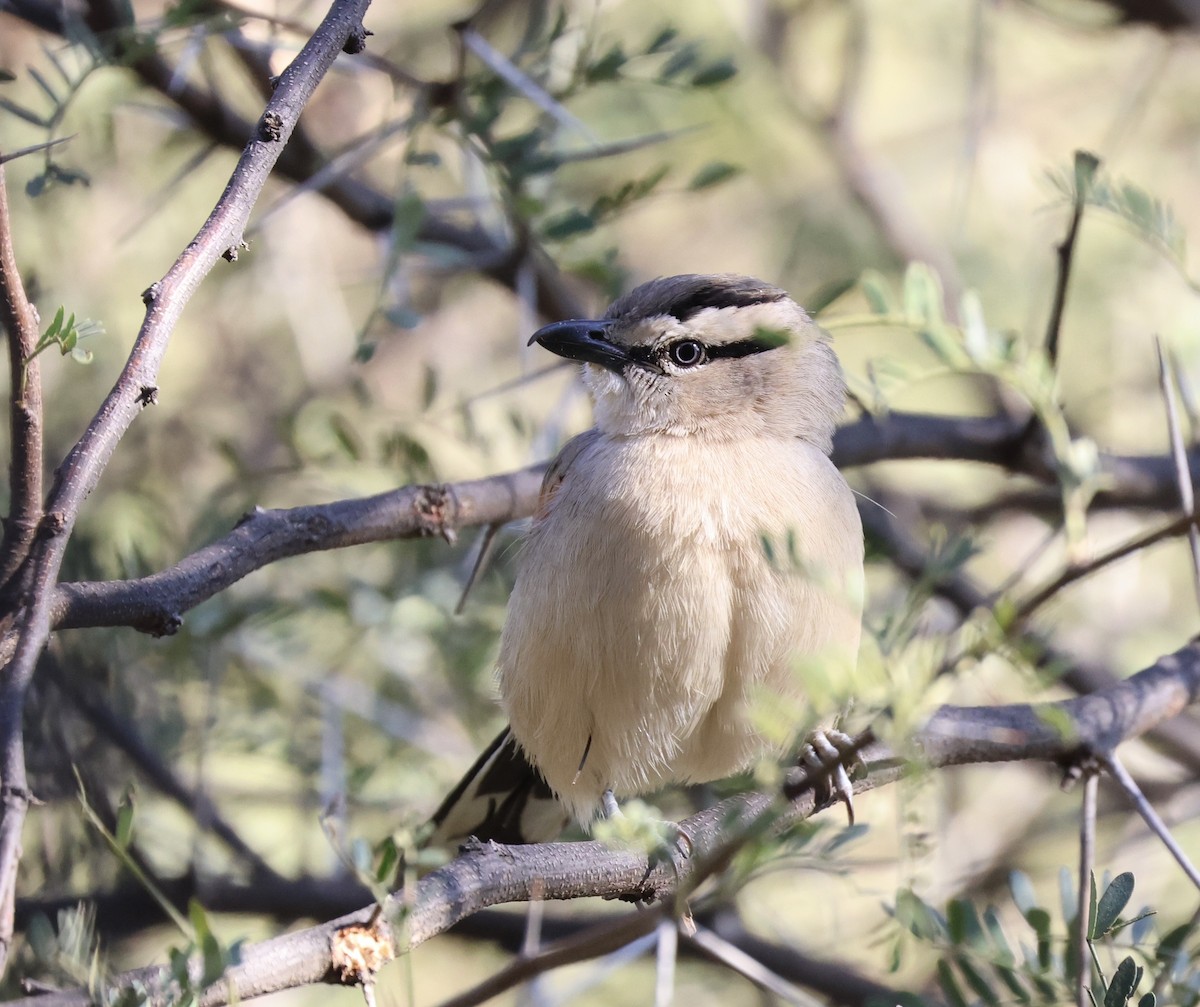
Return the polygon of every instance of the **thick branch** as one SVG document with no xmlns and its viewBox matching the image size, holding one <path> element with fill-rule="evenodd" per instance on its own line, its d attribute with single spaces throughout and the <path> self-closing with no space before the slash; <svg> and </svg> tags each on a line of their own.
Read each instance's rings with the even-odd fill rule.
<svg viewBox="0 0 1200 1007">
<path fill-rule="evenodd" d="M 176 631 L 185 611 L 222 591 L 251 572 L 286 557 L 370 542 L 435 535 L 449 536 L 462 527 L 508 522 L 532 514 L 544 466 L 537 466 L 505 475 L 451 486 L 410 486 L 373 497 L 281 510 L 254 510 L 228 535 L 197 551 L 170 569 L 137 580 L 62 584 L 55 593 L 53 621 L 60 628 L 125 625 L 161 636 Z"/>
<path fill-rule="evenodd" d="M 815 810 L 811 792 L 786 809 L 767 794 L 751 794 L 729 799 L 680 823 L 693 843 L 691 857 L 676 866 L 653 862 L 635 851 L 609 849 L 597 842 L 561 843 L 527 846 L 469 845 L 456 860 L 420 881 L 414 892 L 393 895 L 381 915 L 375 905 L 306 930 L 273 938 L 244 950 L 243 961 L 205 993 L 201 1002 L 212 1007 L 230 1002 L 234 990 L 239 999 L 320 982 L 341 982 L 330 957 L 340 931 L 349 926 L 367 928 L 391 956 L 410 950 L 484 907 L 536 897 L 555 900 L 595 896 L 643 899 L 668 897 L 678 886 L 689 889 L 703 873 L 719 866 L 733 836 L 756 826 L 763 815 L 777 815 L 776 825 L 803 818 Z M 1090 755 L 1106 755 L 1123 741 L 1142 734 L 1200 697 L 1200 643 L 1193 643 L 1104 692 L 1061 702 L 973 708 L 942 706 L 913 742 L 930 768 L 985 762 L 1044 760 L 1066 765 Z M 871 774 L 854 788 L 862 792 L 895 781 L 905 772 L 904 764 L 883 746 L 875 745 L 863 752 Z M 118 985 L 138 981 L 151 991 L 156 1003 L 170 998 L 170 969 L 157 966 L 119 976 Z M 72 1007 L 88 1003 L 84 993 L 63 993 L 40 998 L 43 1007 Z M 387 921 L 402 916 L 405 945 L 399 948 Z"/>
<path fill-rule="evenodd" d="M 10 423 L 11 448 L 10 469 L 11 503 L 0 548 L 0 586 L 5 586 L 27 554 L 41 517 L 42 495 L 42 396 L 39 364 L 33 353 L 39 339 L 39 324 L 37 312 L 27 298 L 16 264 L 4 171 L 0 165 L 0 325 L 6 332 L 11 382 Z"/>
</svg>

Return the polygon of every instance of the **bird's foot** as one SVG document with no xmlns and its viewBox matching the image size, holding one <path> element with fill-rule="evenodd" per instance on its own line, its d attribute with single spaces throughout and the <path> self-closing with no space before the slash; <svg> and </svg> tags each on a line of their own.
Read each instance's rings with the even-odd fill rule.
<svg viewBox="0 0 1200 1007">
<path fill-rule="evenodd" d="M 800 750 L 799 766 L 807 771 L 809 777 L 818 781 L 812 787 L 818 804 L 822 804 L 835 797 L 845 805 L 850 826 L 854 824 L 853 788 L 850 773 L 864 771 L 866 767 L 857 750 L 855 739 L 839 729 L 815 730 Z"/>
</svg>

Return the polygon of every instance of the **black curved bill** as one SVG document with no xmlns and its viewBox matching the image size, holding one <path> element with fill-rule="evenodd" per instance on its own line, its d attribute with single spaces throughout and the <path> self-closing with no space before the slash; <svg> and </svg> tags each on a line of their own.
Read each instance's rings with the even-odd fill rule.
<svg viewBox="0 0 1200 1007">
<path fill-rule="evenodd" d="M 535 342 L 554 353 L 567 359 L 596 364 L 618 372 L 633 361 L 628 350 L 610 341 L 607 336 L 613 324 L 605 320 L 567 320 L 550 324 L 536 331 L 529 341 L 529 346 Z"/>
</svg>

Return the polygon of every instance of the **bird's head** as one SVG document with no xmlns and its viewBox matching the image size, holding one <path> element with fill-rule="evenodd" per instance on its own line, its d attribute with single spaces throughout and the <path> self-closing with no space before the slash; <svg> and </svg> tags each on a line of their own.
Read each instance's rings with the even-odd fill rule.
<svg viewBox="0 0 1200 1007">
<path fill-rule="evenodd" d="M 565 320 L 541 328 L 530 338 L 560 356 L 584 362 L 585 380 L 594 396 L 597 427 L 613 436 L 664 433 L 727 439 L 758 436 L 800 437 L 828 453 L 834 428 L 844 405 L 845 386 L 839 365 L 825 335 L 784 290 L 752 278 L 721 274 L 676 276 L 651 280 L 619 298 L 599 320 Z"/>
</svg>

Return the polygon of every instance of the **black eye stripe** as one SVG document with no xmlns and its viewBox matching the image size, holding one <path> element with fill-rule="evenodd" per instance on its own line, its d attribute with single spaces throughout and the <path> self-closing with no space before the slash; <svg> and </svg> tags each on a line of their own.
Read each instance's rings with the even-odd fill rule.
<svg viewBox="0 0 1200 1007">
<path fill-rule="evenodd" d="M 779 339 L 750 339 L 711 346 L 707 347 L 707 354 L 710 359 L 729 358 L 739 358 L 777 348 L 781 345 Z"/>
<path fill-rule="evenodd" d="M 694 342 L 701 346 L 704 358 L 708 361 L 719 359 L 736 359 L 777 348 L 782 344 L 778 338 L 744 340 L 714 345 L 706 345 L 697 340 L 684 340 L 684 342 Z M 662 371 L 661 362 L 669 353 L 670 347 L 679 344 L 675 343 L 658 349 L 642 346 L 632 346 L 625 351 L 631 361 L 653 370 Z"/>
</svg>

